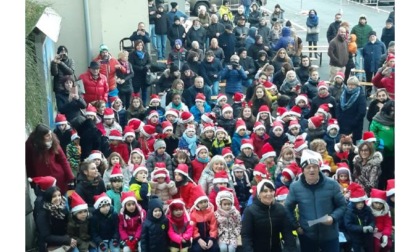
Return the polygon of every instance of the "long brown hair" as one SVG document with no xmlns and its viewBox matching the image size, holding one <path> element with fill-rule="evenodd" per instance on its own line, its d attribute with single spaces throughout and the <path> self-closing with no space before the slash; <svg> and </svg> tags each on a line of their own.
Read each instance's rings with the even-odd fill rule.
<svg viewBox="0 0 420 252">
<path fill-rule="evenodd" d="M 59 153 L 59 148 L 61 148 L 59 144 L 59 141 L 55 133 L 51 132 L 52 136 L 52 147 L 48 150 L 44 140 L 44 136 L 48 134 L 51 130 L 47 125 L 41 123 L 37 125 L 35 129 L 31 133 L 28 139 L 32 144 L 35 156 L 35 157 L 40 158 L 44 161 L 48 163 L 49 163 L 48 157 L 50 151 L 54 151 L 54 155 Z"/>
<path fill-rule="evenodd" d="M 257 85 L 254 90 L 254 92 L 251 99 L 252 104 L 255 104 L 255 102 L 258 98 L 257 99 L 256 93 L 257 89 L 261 88 L 263 91 L 264 97 L 263 95 L 262 99 L 266 105 L 270 108 L 271 108 L 272 103 L 268 97 L 267 94 L 267 92 L 263 85 Z"/>
</svg>

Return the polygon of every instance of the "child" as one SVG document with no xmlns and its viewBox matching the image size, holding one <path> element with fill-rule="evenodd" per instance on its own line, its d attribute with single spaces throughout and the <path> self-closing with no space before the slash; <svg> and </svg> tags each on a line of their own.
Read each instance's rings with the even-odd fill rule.
<svg viewBox="0 0 420 252">
<path fill-rule="evenodd" d="M 269 179 L 270 175 L 268 171 L 267 170 L 266 165 L 262 163 L 258 163 L 255 167 L 253 171 L 253 180 L 251 181 L 251 185 L 254 186 L 255 186 L 263 179 Z"/>
<path fill-rule="evenodd" d="M 310 76 L 307 82 L 302 86 L 301 91 L 302 94 L 306 94 L 308 99 L 308 102 L 312 104 L 312 99 L 317 96 L 318 92 L 318 91 L 317 87 L 320 80 L 319 73 L 317 70 L 312 70 L 314 71 L 310 72 Z"/>
<path fill-rule="evenodd" d="M 279 156 L 281 149 L 283 146 L 288 140 L 288 138 L 286 134 L 284 134 L 283 123 L 279 121 L 275 121 L 273 124 L 273 126 L 269 133 L 269 137 L 268 143 L 276 150 L 275 155 L 278 156 Z"/>
<path fill-rule="evenodd" d="M 330 93 L 328 91 L 328 85 L 324 81 L 320 81 L 317 87 L 318 89 L 318 96 L 314 97 L 311 104 L 311 108 L 310 115 L 313 115 L 320 112 L 326 116 L 324 118 L 326 122 L 327 121 L 332 117 L 336 117 L 337 103 L 334 97 L 332 97 Z"/>
<path fill-rule="evenodd" d="M 253 142 L 255 152 L 260 159 L 262 156 L 262 146 L 266 143 L 267 143 L 269 139 L 269 135 L 266 133 L 266 129 L 264 125 L 264 124 L 260 123 L 262 122 L 256 121 L 253 130 L 253 132 L 250 137 Z"/>
<path fill-rule="evenodd" d="M 260 159 L 254 151 L 254 145 L 252 140 L 250 139 L 243 139 L 241 142 L 241 151 L 237 157 L 236 155 L 235 163 L 240 160 L 243 164 L 247 172 L 251 177 L 252 180 L 252 171 L 255 166 L 259 163 L 259 159 Z"/>
<path fill-rule="evenodd" d="M 287 143 L 285 144 L 284 144 L 281 150 L 277 163 L 277 168 L 275 172 L 275 177 L 277 178 L 278 175 L 282 172 L 284 168 L 293 162 L 296 162 L 295 153 L 294 154 L 293 144 Z"/>
<path fill-rule="evenodd" d="M 194 205 L 191 209 L 190 215 L 194 230 L 193 235 L 192 251 L 200 251 L 219 252 L 219 247 L 217 243 L 218 232 L 217 227 L 217 222 L 216 218 L 214 214 L 213 205 L 209 204 L 209 200 L 201 186 L 196 186 L 192 191 L 192 197 L 194 201 Z"/>
<path fill-rule="evenodd" d="M 238 237 L 240 236 L 241 228 L 241 216 L 239 211 L 233 206 L 234 202 L 234 196 L 232 192 L 228 191 L 221 191 L 217 193 L 216 199 L 216 203 L 217 209 L 214 214 L 217 221 L 218 231 L 219 236 L 218 239 L 218 243 L 221 251 L 225 251 L 234 252 L 236 251 Z"/>
<path fill-rule="evenodd" d="M 141 237 L 141 251 L 145 252 L 149 251 L 158 252 L 166 252 L 168 249 L 168 245 L 169 243 L 168 238 L 169 222 L 164 213 L 162 200 L 156 197 L 150 200 L 146 218 L 142 226 Z"/>
<path fill-rule="evenodd" d="M 76 179 L 77 175 L 81 161 L 80 159 L 81 151 L 80 142 L 80 138 L 77 133 L 76 131 L 72 130 L 71 141 L 66 147 L 66 156 L 72 170 L 72 173 Z"/>
<path fill-rule="evenodd" d="M 309 118 L 310 108 L 308 101 L 307 95 L 305 94 L 299 94 L 295 99 L 295 105 L 300 107 L 302 112 L 302 117 L 307 119 Z"/>
<path fill-rule="evenodd" d="M 118 122 L 116 122 L 115 118 L 115 114 L 113 109 L 111 108 L 107 108 L 104 110 L 103 119 L 103 126 L 106 132 L 106 135 L 109 136 L 112 130 L 117 130 L 121 135 L 122 131 L 122 128 Z"/>
<path fill-rule="evenodd" d="M 236 122 L 235 131 L 235 132 L 232 138 L 232 151 L 234 156 L 238 156 L 241 151 L 241 144 L 242 140 L 249 139 L 249 135 L 246 132 L 246 126 L 244 121 L 240 118 L 238 118 Z"/>
<path fill-rule="evenodd" d="M 323 116 L 319 115 L 316 115 L 308 119 L 308 127 L 306 131 L 307 135 L 307 137 L 306 139 L 310 142 L 316 139 L 323 139 L 324 135 L 325 135 L 325 131 L 322 126 L 324 120 Z"/>
<path fill-rule="evenodd" d="M 280 93 L 286 95 L 290 97 L 289 108 L 293 106 L 294 104 L 295 98 L 299 95 L 301 86 L 301 84 L 297 77 L 296 73 L 294 70 L 291 70 L 287 71 L 286 76 L 283 82 L 280 87 Z"/>
<path fill-rule="evenodd" d="M 157 163 L 156 166 L 155 170 L 151 173 L 151 177 L 152 181 L 150 182 L 151 186 L 151 193 L 152 195 L 156 195 L 164 202 L 166 202 L 171 199 L 177 193 L 177 189 L 174 181 L 170 180 L 169 172 L 168 171 L 165 167 L 163 163 Z M 165 203 L 164 206 L 165 211 L 167 206 Z"/>
<path fill-rule="evenodd" d="M 331 177 L 334 179 L 338 182 L 342 190 L 342 192 L 346 199 L 348 200 L 349 196 L 349 186 L 352 182 L 351 173 L 347 163 L 337 163 L 337 168 L 334 175 Z"/>
<path fill-rule="evenodd" d="M 190 221 L 190 217 L 185 207 L 185 204 L 182 199 L 173 199 L 169 204 L 169 206 L 166 212 L 169 223 L 169 228 L 168 232 L 169 240 L 169 248 L 171 252 L 188 252 L 188 250 L 191 245 L 191 239 L 193 235 L 193 226 Z"/>
<path fill-rule="evenodd" d="M 390 208 L 390 212 L 392 220 L 393 226 L 395 225 L 395 179 L 390 179 L 388 180 L 387 181 L 386 193 L 387 197 L 387 202 Z"/>
<path fill-rule="evenodd" d="M 327 151 L 330 156 L 332 156 L 336 153 L 335 152 L 334 146 L 338 143 L 340 142 L 339 130 L 340 128 L 336 119 L 332 118 L 330 118 L 328 122 L 327 131 L 323 139 L 326 142 L 327 146 Z"/>
<path fill-rule="evenodd" d="M 146 162 L 146 166 L 149 172 L 149 174 L 157 167 L 157 163 L 163 163 L 169 173 L 170 179 L 173 179 L 173 170 L 171 157 L 166 151 L 166 142 L 161 139 L 157 139 L 155 143 L 154 142 L 154 147 L 155 151 L 149 155 Z"/>
<path fill-rule="evenodd" d="M 135 136 L 134 138 L 137 139 L 141 136 L 140 135 L 141 128 L 145 126 L 144 122 L 137 118 L 133 118 L 129 120 L 128 119 L 127 126 L 131 127 L 134 130 Z"/>
<path fill-rule="evenodd" d="M 187 172 L 192 179 L 193 175 L 193 171 L 192 164 L 190 157 L 189 158 L 189 153 L 185 150 L 176 149 L 172 159 L 172 163 L 174 168 L 175 168 L 180 164 L 186 164 L 188 168 L 187 171 Z"/>
<path fill-rule="evenodd" d="M 166 121 L 170 122 L 172 124 L 173 130 L 173 135 L 176 131 L 179 119 L 179 114 L 178 110 L 174 109 L 171 108 L 171 109 L 166 110 L 165 115 Z"/>
<path fill-rule="evenodd" d="M 166 152 L 172 156 L 173 152 L 174 154 L 175 149 L 177 149 L 179 144 L 179 139 L 174 136 L 174 131 L 171 122 L 167 121 L 163 121 L 161 125 L 162 125 L 162 134 L 161 136 L 166 144 Z"/>
<path fill-rule="evenodd" d="M 227 102 L 227 96 L 225 94 L 219 93 L 217 97 L 216 104 L 212 110 L 212 113 L 213 111 L 217 119 L 218 119 L 222 117 L 222 108 Z"/>
<path fill-rule="evenodd" d="M 180 115 L 180 124 L 177 126 L 175 134 L 176 137 L 181 138 L 183 134 L 188 126 L 189 125 L 193 125 L 189 127 L 194 127 L 197 133 L 198 124 L 194 119 L 194 115 L 187 111 L 183 111 Z"/>
<path fill-rule="evenodd" d="M 111 198 L 114 211 L 118 214 L 120 212 L 121 208 L 121 193 L 123 192 L 127 192 L 129 188 L 127 187 L 129 186 L 123 186 L 123 184 L 124 176 L 120 166 L 119 165 L 115 165 L 110 175 L 110 187 L 111 188 L 106 191 L 107 196 Z"/>
<path fill-rule="evenodd" d="M 140 97 L 138 93 L 133 93 L 131 97 L 131 100 L 130 105 L 126 112 L 127 112 L 127 120 L 129 120 L 133 118 L 136 118 L 142 121 L 146 118 L 145 117 L 146 113 L 145 112 L 146 110 L 143 105 L 143 102 Z"/>
<path fill-rule="evenodd" d="M 215 130 L 216 137 L 213 141 L 211 151 L 213 155 L 213 156 L 222 154 L 222 149 L 231 145 L 231 139 L 230 137 L 224 128 L 220 127 L 216 127 L 218 128 Z"/>
<path fill-rule="evenodd" d="M 293 181 L 297 179 L 298 175 L 301 173 L 301 169 L 297 163 L 293 162 L 288 165 L 280 172 L 278 174 L 276 178 L 275 176 L 275 187 L 278 188 L 285 186 L 288 188 Z"/>
<path fill-rule="evenodd" d="M 156 140 L 155 136 L 156 132 L 156 128 L 154 126 L 150 125 L 145 125 L 142 127 L 140 127 L 140 132 L 139 136 L 138 141 L 140 145 L 140 148 L 145 156 L 147 160 L 149 156 L 154 150 L 154 144 Z"/>
<path fill-rule="evenodd" d="M 128 152 L 131 153 L 132 151 L 133 150 L 140 147 L 139 143 L 136 139 L 136 137 L 134 129 L 130 126 L 126 125 L 123 132 L 123 141 L 127 146 Z"/>
<path fill-rule="evenodd" d="M 214 139 L 215 133 L 215 127 L 213 123 L 204 123 L 203 126 L 200 136 L 200 144 L 203 145 L 209 150 L 211 149 L 212 143 Z M 211 156 L 213 155 L 211 152 Z"/>
<path fill-rule="evenodd" d="M 123 129 L 127 124 L 127 114 L 126 110 L 123 106 L 122 101 L 118 96 L 113 96 L 115 97 L 110 97 L 111 107 L 115 112 L 117 116 L 117 120 L 116 120 Z"/>
<path fill-rule="evenodd" d="M 104 155 L 103 155 L 101 151 L 97 150 L 92 150 L 92 151 L 88 157 L 87 160 L 93 160 L 101 176 L 103 176 L 104 172 L 108 169 L 108 162 Z"/>
<path fill-rule="evenodd" d="M 111 131 L 108 138 L 109 138 L 111 152 L 117 152 L 121 157 L 123 159 L 126 164 L 129 160 L 129 155 L 128 150 L 125 143 L 122 142 L 123 140 L 121 132 L 118 132 L 120 131 L 113 129 L 115 130 L 111 130 Z"/>
<path fill-rule="evenodd" d="M 187 209 L 191 209 L 193 206 L 194 200 L 193 202 L 192 195 L 193 189 L 196 185 L 190 177 L 189 178 L 188 171 L 188 166 L 184 164 L 179 164 L 175 170 L 174 172 L 175 174 L 175 183 L 178 190 L 178 193 L 172 198 L 181 198 L 183 202 L 184 202 Z"/>
<path fill-rule="evenodd" d="M 380 190 L 372 187 L 370 198 L 367 204 L 371 209 L 374 217 L 375 217 L 374 240 L 374 247 L 375 251 L 390 251 L 392 247 L 392 235 L 393 225 L 389 207 L 386 201 L 387 199 L 386 191 Z"/>
<path fill-rule="evenodd" d="M 146 125 L 150 125 L 154 127 L 155 127 L 156 133 L 162 133 L 162 127 L 160 123 L 159 117 L 159 113 L 155 110 L 151 110 L 147 115 L 147 118 Z"/>
<path fill-rule="evenodd" d="M 162 106 L 161 108 L 160 100 L 159 96 L 157 94 L 153 94 L 149 97 L 151 98 L 149 105 L 146 110 L 144 114 L 149 115 L 151 111 L 155 110 L 158 114 L 159 123 L 160 122 L 162 122 L 164 118 L 165 110 Z"/>
<path fill-rule="evenodd" d="M 265 81 L 263 84 L 264 87 L 267 93 L 266 94 L 271 102 L 272 102 L 272 107 L 277 100 L 278 98 L 278 87 L 276 85 L 269 81 Z"/>
<path fill-rule="evenodd" d="M 104 193 L 94 196 L 95 202 L 94 206 L 95 210 L 90 220 L 89 227 L 92 239 L 99 251 L 107 251 L 109 247 L 111 252 L 120 252 L 119 243 L 118 218 L 118 213 L 114 211 L 114 210 L 111 204 L 111 199 Z"/>
<path fill-rule="evenodd" d="M 286 131 L 286 135 L 287 137 L 289 142 L 293 144 L 298 136 L 303 136 L 301 137 L 306 138 L 307 133 L 302 132 L 302 128 L 298 120 L 292 120 L 289 122 L 288 131 L 287 133 Z"/>
<path fill-rule="evenodd" d="M 331 172 L 334 173 L 335 173 L 337 167 L 333 159 L 328 153 L 327 148 L 326 150 L 327 145 L 325 141 L 322 139 L 314 139 L 314 140 L 310 142 L 310 149 L 314 151 L 319 153 L 322 157 L 323 161 L 327 161 L 329 165 L 331 168 Z"/>
<path fill-rule="evenodd" d="M 270 113 L 270 110 L 268 106 L 264 105 L 262 105 L 259 109 L 258 113 L 256 117 L 256 121 L 261 122 L 265 127 L 267 131 L 271 131 L 270 130 L 273 124 L 273 119 Z"/>
<path fill-rule="evenodd" d="M 124 188 L 129 186 L 129 182 L 132 176 L 130 172 L 126 166 L 126 164 L 119 154 L 116 152 L 112 152 L 108 158 L 109 168 L 104 171 L 103 178 L 106 188 L 109 189 L 111 185 L 110 181 L 110 177 L 112 170 L 116 167 L 121 169 L 124 177 L 123 180 L 123 184 Z"/>
<path fill-rule="evenodd" d="M 256 117 L 252 114 L 252 109 L 251 111 L 252 104 L 249 103 L 251 102 L 243 102 L 242 104 L 242 108 L 240 116 L 245 122 L 246 123 L 247 131 L 248 131 L 250 135 L 253 131 L 254 126 L 256 121 Z"/>
<path fill-rule="evenodd" d="M 134 192 L 128 191 L 130 192 L 123 192 L 121 198 L 121 203 L 122 207 L 120 212 L 118 216 L 119 217 L 118 228 L 119 226 L 120 244 L 120 248 L 123 248 L 123 251 L 128 251 L 133 252 L 137 250 L 141 252 L 140 238 L 141 240 L 142 226 L 145 219 L 146 212 L 141 206 L 137 204 L 136 196 Z"/>
<path fill-rule="evenodd" d="M 218 127 L 223 127 L 229 136 L 233 136 L 235 129 L 236 119 L 233 118 L 233 111 L 232 107 L 228 104 L 225 104 L 222 108 L 222 115 L 217 121 Z"/>
<path fill-rule="evenodd" d="M 231 176 L 232 178 L 235 191 L 235 194 L 238 200 L 240 209 L 240 213 L 242 214 L 247 204 L 248 198 L 249 200 L 251 185 L 250 180 L 243 161 L 238 159 L 236 159 L 234 164 L 232 168 Z"/>
<path fill-rule="evenodd" d="M 295 157 L 297 163 L 300 163 L 300 161 L 303 150 L 308 149 L 308 145 L 304 138 L 300 136 L 296 138 L 293 149 L 294 149 Z"/>
<path fill-rule="evenodd" d="M 129 161 L 127 167 L 128 171 L 129 169 L 130 174 L 133 174 L 135 167 L 137 167 L 141 165 L 145 166 L 145 158 L 141 149 L 137 148 L 136 148 L 131 151 Z"/>
<path fill-rule="evenodd" d="M 89 216 L 88 206 L 86 203 L 77 192 L 73 192 L 70 197 L 71 199 L 71 216 L 67 225 L 67 233 L 70 238 L 76 240 L 78 245 L 74 248 L 81 252 L 86 252 L 90 249 L 93 249 L 91 245 L 90 246 L 91 237 L 89 233 L 89 220 L 88 216 Z"/>
<path fill-rule="evenodd" d="M 129 190 L 130 191 L 134 192 L 134 195 L 137 201 L 135 202 L 139 203 L 143 210 L 144 209 L 148 209 L 148 205 L 149 197 L 151 193 L 151 186 L 149 182 L 147 180 L 148 173 L 148 169 L 144 166 L 140 166 L 133 172 L 133 176 L 130 181 Z"/>
<path fill-rule="evenodd" d="M 229 182 L 229 175 L 226 171 L 222 170 L 222 171 L 215 173 L 213 180 L 213 186 L 211 191 L 208 196 L 209 200 L 209 201 L 213 206 L 215 211 L 216 209 L 217 211 L 216 198 L 217 194 L 221 191 L 224 190 L 228 190 L 232 192 L 233 194 L 233 190 L 232 188 L 228 188 Z M 235 200 L 234 201 L 234 207 L 239 210 L 240 208 L 238 199 L 234 196 Z"/>
<path fill-rule="evenodd" d="M 328 92 L 330 93 L 332 97 L 334 97 L 336 101 L 339 101 L 341 97 L 341 95 L 344 89 L 344 80 L 345 76 L 344 73 L 339 71 L 340 72 L 337 72 L 334 78 L 334 82 L 331 84 L 330 84 Z"/>
<path fill-rule="evenodd" d="M 195 157 L 196 153 L 197 145 L 197 141 L 196 128 L 192 125 L 188 125 L 179 141 L 179 149 L 182 149 L 188 151 L 189 155 L 192 159 Z"/>
<path fill-rule="evenodd" d="M 196 158 L 191 162 L 192 170 L 192 178 L 195 183 L 198 183 L 198 179 L 199 180 L 204 169 L 210 160 L 209 153 L 207 147 L 203 145 L 199 145 L 197 148 Z"/>
<path fill-rule="evenodd" d="M 237 92 L 235 94 L 234 92 L 232 108 L 233 110 L 233 118 L 235 119 L 240 117 L 242 108 L 242 102 L 243 102 L 245 98 L 244 94 Z"/>
<path fill-rule="evenodd" d="M 335 152 L 333 156 L 334 162 L 337 163 L 343 162 L 347 163 L 349 167 L 351 172 L 353 172 L 353 160 L 355 156 L 356 156 L 358 152 L 358 148 L 354 145 L 353 146 L 352 136 L 350 135 L 341 135 L 339 143 L 335 144 L 334 148 Z"/>
<path fill-rule="evenodd" d="M 331 177 L 331 167 L 330 167 L 328 162 L 326 161 L 324 161 L 321 165 L 320 169 L 321 173 L 322 173 L 327 177 Z"/>
<path fill-rule="evenodd" d="M 276 202 L 277 202 L 283 205 L 284 207 L 285 201 L 286 199 L 289 192 L 289 191 L 288 187 L 284 186 L 280 186 L 282 187 L 277 188 L 275 194 L 275 198 Z"/>
<path fill-rule="evenodd" d="M 222 156 L 224 159 L 226 163 L 228 170 L 230 171 L 231 169 L 235 158 L 230 147 L 224 147 L 222 150 Z"/>
<path fill-rule="evenodd" d="M 72 133 L 71 128 L 64 114 L 59 114 L 59 112 L 56 116 L 55 121 L 56 128 L 53 131 L 56 135 L 60 143 L 61 148 L 65 151 L 67 146 L 71 141 L 71 137 Z"/>
<path fill-rule="evenodd" d="M 367 196 L 363 189 L 360 185 L 356 183 L 352 183 L 349 188 L 350 192 L 350 202 L 347 207 L 344 217 L 344 224 L 348 234 L 350 238 L 353 251 L 362 251 L 362 249 L 366 252 L 374 252 L 374 240 L 373 233 L 375 225 L 375 219 L 370 208 L 364 204 L 366 199 L 367 201 Z"/>
</svg>

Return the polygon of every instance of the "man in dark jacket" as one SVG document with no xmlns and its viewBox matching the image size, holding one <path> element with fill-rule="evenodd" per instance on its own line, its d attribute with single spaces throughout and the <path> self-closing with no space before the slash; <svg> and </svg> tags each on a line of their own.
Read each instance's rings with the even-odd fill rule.
<svg viewBox="0 0 420 252">
<path fill-rule="evenodd" d="M 54 86 L 53 84 L 53 90 L 55 93 L 65 91 L 65 89 L 64 85 L 61 85 L 60 81 L 63 76 L 67 75 L 74 76 L 75 68 L 75 64 L 73 60 L 74 59 L 69 58 L 68 55 L 68 51 L 66 47 L 62 45 L 58 47 L 57 51 L 57 55 L 56 55 L 51 63 L 51 74 L 54 78 L 53 79 Z"/>
<path fill-rule="evenodd" d="M 210 18 L 211 22 L 207 29 L 207 37 L 208 37 L 210 41 L 212 38 L 216 38 L 217 39 L 224 33 L 225 29 L 224 25 L 218 22 L 218 17 L 216 14 L 212 14 Z"/>
<path fill-rule="evenodd" d="M 170 27 L 170 24 L 168 15 L 164 12 L 164 8 L 163 5 L 159 5 L 158 8 L 155 20 L 155 28 L 157 43 L 158 60 L 162 60 L 165 58 L 166 44 L 167 37 L 168 31 Z"/>
<path fill-rule="evenodd" d="M 335 38 L 330 41 L 328 49 L 328 55 L 330 58 L 330 76 L 329 80 L 332 84 L 337 72 L 345 72 L 346 67 L 348 60 L 348 44 L 346 40 L 346 35 L 347 31 L 345 27 L 340 27 L 337 34 Z"/>
<path fill-rule="evenodd" d="M 138 40 L 142 40 L 147 48 L 147 44 L 150 43 L 150 37 L 149 33 L 145 30 L 145 26 L 144 22 L 139 22 L 138 25 L 138 29 L 135 31 L 133 33 L 130 37 L 130 40 L 134 42 Z"/>
<path fill-rule="evenodd" d="M 247 36 L 249 29 L 249 28 L 245 26 L 245 21 L 246 21 L 245 17 L 240 17 L 237 25 L 234 29 L 233 32 L 236 38 L 236 40 L 235 49 L 237 50 L 242 47 L 245 47 L 245 40 Z"/>
<path fill-rule="evenodd" d="M 198 92 L 199 93 L 203 93 L 206 97 L 206 101 L 208 104 L 212 104 L 211 97 L 211 90 L 209 86 L 205 85 L 204 86 L 204 81 L 203 77 L 199 76 L 197 76 L 194 81 L 194 85 L 187 89 L 183 92 L 183 96 L 185 100 L 188 107 L 192 107 L 195 103 L 195 98 Z"/>
<path fill-rule="evenodd" d="M 200 49 L 204 49 L 204 47 L 207 37 L 207 32 L 201 25 L 199 20 L 194 20 L 193 22 L 193 26 L 191 27 L 187 33 L 187 44 L 186 48 L 189 49 L 192 47 L 192 43 L 193 41 L 197 41 L 199 43 Z"/>
<path fill-rule="evenodd" d="M 170 42 L 171 47 L 174 47 L 175 43 L 175 40 L 180 39 L 182 42 L 182 44 L 185 44 L 186 32 L 184 27 L 180 22 L 180 18 L 177 16 L 174 17 L 174 22 L 168 32 L 168 38 Z"/>
<path fill-rule="evenodd" d="M 305 83 L 308 81 L 310 72 L 311 64 L 311 62 L 309 56 L 305 55 L 304 54 L 301 58 L 301 61 L 299 66 L 296 70 L 296 74 L 301 83 Z"/>
<path fill-rule="evenodd" d="M 236 44 L 236 39 L 234 34 L 233 33 L 233 29 L 231 25 L 229 24 L 227 24 L 225 28 L 225 31 L 218 39 L 219 46 L 223 49 L 225 57 L 225 59 L 230 59 L 231 56 L 234 55 L 235 51 L 234 45 Z"/>
<path fill-rule="evenodd" d="M 330 43 L 330 41 L 336 37 L 338 30 L 342 21 L 342 15 L 341 13 L 337 13 L 336 15 L 335 13 L 335 21 L 330 24 L 327 31 L 327 35 L 326 33 L 328 43 Z"/>
<path fill-rule="evenodd" d="M 246 87 L 250 87 L 254 78 L 255 74 L 257 70 L 253 59 L 251 57 L 247 56 L 247 51 L 245 47 L 242 47 L 238 49 L 237 54 L 239 55 L 240 61 L 239 59 L 239 63 L 243 68 L 244 70 L 247 75 L 247 80 L 243 81 L 242 85 Z"/>
</svg>

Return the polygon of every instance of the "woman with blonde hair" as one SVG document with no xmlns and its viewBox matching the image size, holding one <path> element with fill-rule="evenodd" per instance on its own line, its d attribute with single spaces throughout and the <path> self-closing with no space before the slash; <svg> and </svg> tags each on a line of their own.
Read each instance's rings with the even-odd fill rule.
<svg viewBox="0 0 420 252">
<path fill-rule="evenodd" d="M 289 63 L 292 67 L 293 65 L 293 63 L 290 57 L 289 57 L 285 48 L 280 48 L 277 52 L 276 54 L 271 61 L 271 63 L 274 67 L 276 72 L 280 71 L 282 66 L 285 63 Z"/>
<path fill-rule="evenodd" d="M 213 188 L 213 179 L 216 173 L 220 172 L 220 171 L 224 170 L 229 174 L 230 172 L 228 168 L 227 164 L 223 156 L 219 155 L 214 155 L 210 161 L 204 169 L 198 182 L 198 186 L 199 184 L 203 189 L 206 194 L 209 195 Z M 234 188 L 233 185 L 232 179 L 229 175 L 229 188 Z"/>
</svg>

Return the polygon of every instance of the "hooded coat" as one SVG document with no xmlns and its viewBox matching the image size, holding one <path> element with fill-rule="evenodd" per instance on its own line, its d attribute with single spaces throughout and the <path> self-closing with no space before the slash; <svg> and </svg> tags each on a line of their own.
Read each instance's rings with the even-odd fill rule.
<svg viewBox="0 0 420 252">
<path fill-rule="evenodd" d="M 169 250 L 167 248 L 169 243 L 167 234 L 169 227 L 169 223 L 163 211 L 163 202 L 159 198 L 155 198 L 150 200 L 146 218 L 142 226 L 141 239 L 141 252 L 165 252 Z M 157 218 L 153 216 L 153 212 L 157 207 L 162 213 L 161 217 Z"/>
</svg>

